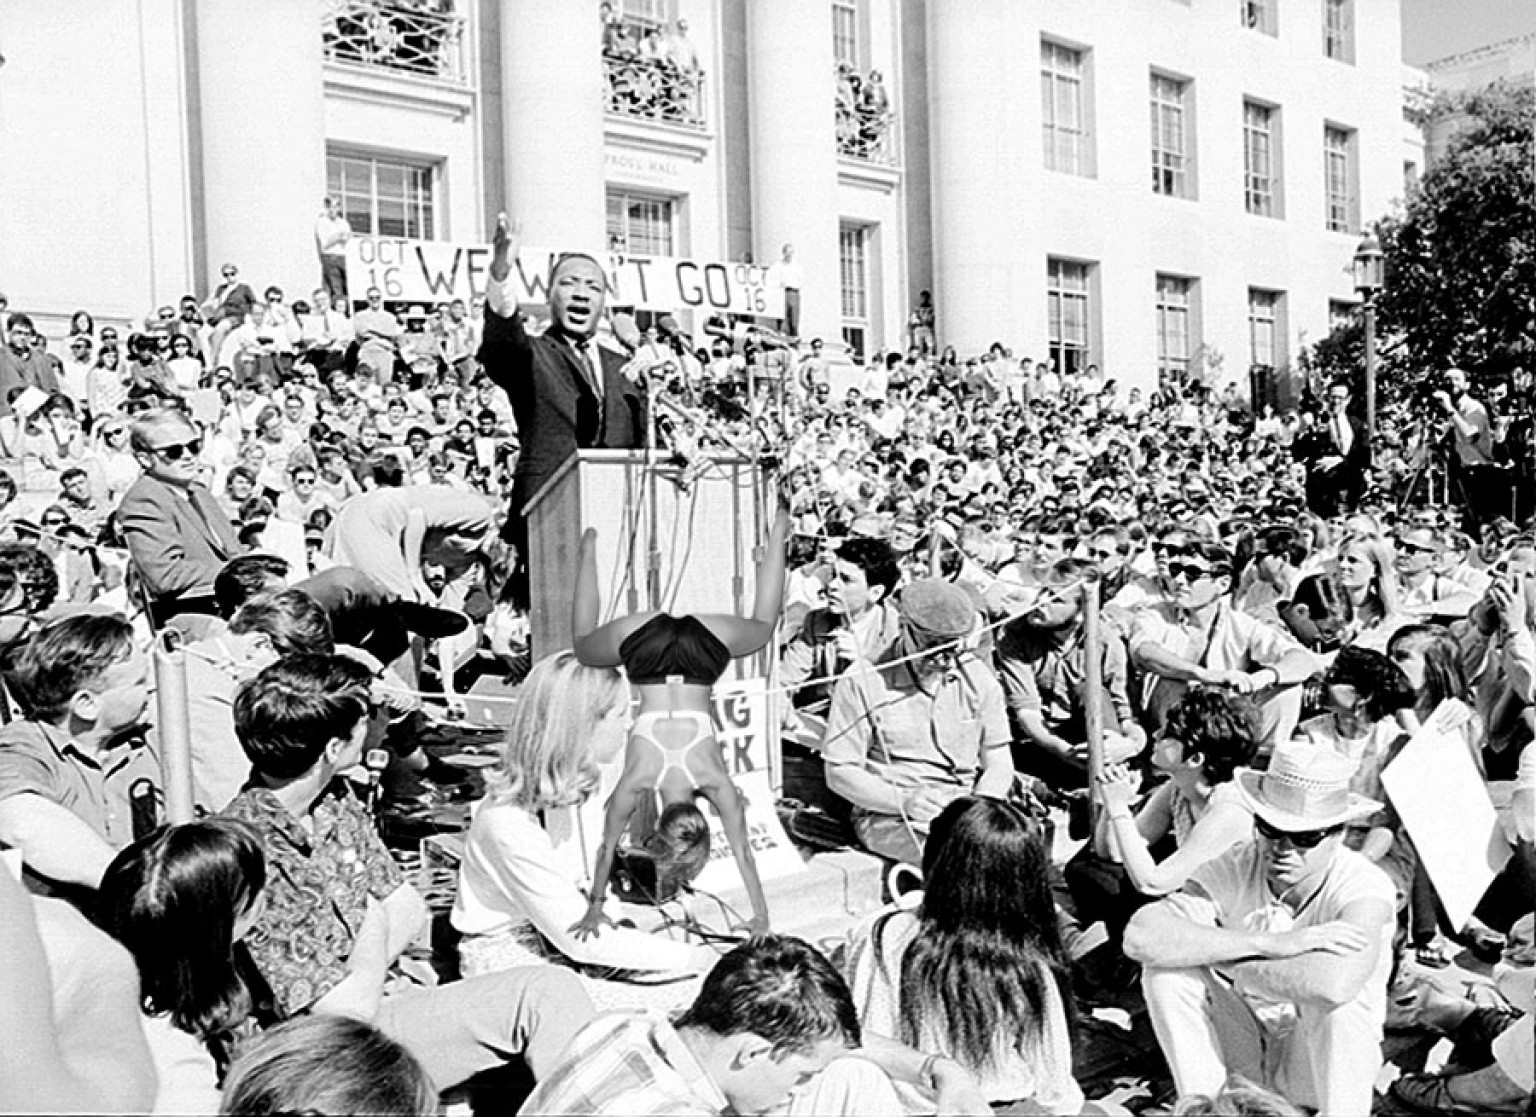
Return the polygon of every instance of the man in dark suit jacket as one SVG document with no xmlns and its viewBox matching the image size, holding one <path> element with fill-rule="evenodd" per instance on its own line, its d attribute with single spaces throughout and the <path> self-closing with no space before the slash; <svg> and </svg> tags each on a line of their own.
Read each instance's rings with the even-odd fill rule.
<svg viewBox="0 0 1536 1117">
<path fill-rule="evenodd" d="M 213 581 L 226 562 L 242 551 L 234 528 L 210 491 L 197 481 L 202 438 L 189 417 L 178 409 L 167 408 L 149 412 L 133 424 L 131 438 L 136 457 L 145 472 L 123 497 L 116 519 L 149 599 L 152 616 L 158 624 L 182 612 L 214 613 Z"/>
<path fill-rule="evenodd" d="M 1371 449 L 1361 420 L 1349 411 L 1351 395 L 1348 385 L 1336 381 L 1328 389 L 1327 400 L 1328 407 L 1307 437 L 1299 440 L 1297 455 L 1307 467 L 1306 491 L 1309 510 L 1326 519 L 1355 508 L 1364 492 L 1371 462 Z"/>
<path fill-rule="evenodd" d="M 605 308 L 606 276 L 602 265 L 589 255 L 569 254 L 558 259 L 551 270 L 548 289 L 551 324 L 541 336 L 529 337 L 513 296 L 505 285 L 516 250 L 506 216 L 498 217 L 485 302 L 485 326 L 480 358 L 489 378 L 507 392 L 515 416 L 521 447 L 514 477 L 512 503 L 505 537 L 526 553 L 525 504 L 578 448 L 636 449 L 645 445 L 645 403 L 639 388 L 623 374 L 623 357 L 598 347 L 594 341 Z"/>
</svg>

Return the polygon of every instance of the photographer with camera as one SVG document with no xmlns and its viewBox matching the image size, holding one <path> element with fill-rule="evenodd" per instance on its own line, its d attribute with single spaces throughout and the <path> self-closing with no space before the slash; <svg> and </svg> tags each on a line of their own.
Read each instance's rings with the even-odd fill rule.
<svg viewBox="0 0 1536 1117">
<path fill-rule="evenodd" d="M 1452 452 L 1449 459 L 1450 480 L 1454 491 L 1458 492 L 1468 527 L 1483 522 L 1498 511 L 1498 495 L 1505 490 L 1501 483 L 1502 473 L 1495 464 L 1493 422 L 1487 407 L 1469 393 L 1468 373 L 1459 368 L 1452 367 L 1446 371 L 1439 387 L 1432 392 L 1431 398 L 1448 421 L 1445 433 L 1451 444 Z"/>
</svg>

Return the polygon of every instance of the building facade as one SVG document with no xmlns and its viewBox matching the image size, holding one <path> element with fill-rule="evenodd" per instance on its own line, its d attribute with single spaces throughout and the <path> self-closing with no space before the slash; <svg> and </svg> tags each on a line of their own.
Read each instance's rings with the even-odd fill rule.
<svg viewBox="0 0 1536 1117">
<path fill-rule="evenodd" d="M 940 341 L 972 353 L 994 342 L 1065 367 L 1094 363 L 1122 381 L 1152 384 L 1160 372 L 1244 383 L 1253 369 L 1281 369 L 1354 301 L 1348 267 L 1364 223 L 1385 212 L 1404 187 L 1403 73 L 1397 0 L 615 0 L 78 0 L 6 0 L 0 21 L 0 291 L 51 323 L 83 305 L 124 322 L 208 285 L 226 260 L 298 297 L 319 279 L 312 232 L 322 194 L 337 194 L 357 231 L 479 244 L 500 210 L 520 219 L 529 245 L 772 264 L 791 247 L 802 334 L 845 340 L 857 354 L 906 345 L 908 316 L 921 290 L 933 291 Z"/>
</svg>

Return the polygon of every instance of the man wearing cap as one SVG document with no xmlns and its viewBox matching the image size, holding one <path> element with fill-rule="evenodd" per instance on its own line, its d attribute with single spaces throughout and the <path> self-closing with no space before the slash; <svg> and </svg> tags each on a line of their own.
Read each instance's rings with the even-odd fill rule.
<svg viewBox="0 0 1536 1117">
<path fill-rule="evenodd" d="M 1231 1074 L 1243 1075 L 1323 1114 L 1369 1115 L 1378 1070 L 1392 952 L 1394 889 L 1386 873 L 1344 845 L 1345 826 L 1382 806 L 1349 791 L 1353 764 L 1331 750 L 1297 742 L 1278 749 L 1267 772 L 1239 769 L 1236 787 L 1255 815 L 1255 835 L 1198 869 L 1180 891 L 1138 911 L 1125 930 L 1125 953 L 1144 967 L 1143 987 L 1152 1023 L 1181 1095 L 1215 1094 Z"/>
<path fill-rule="evenodd" d="M 863 846 L 882 857 L 918 864 L 930 823 L 950 801 L 968 794 L 1007 797 L 1015 778 L 1002 688 L 992 669 L 965 646 L 978 621 L 978 610 L 964 590 L 942 579 L 925 578 L 906 586 L 899 599 L 900 636 L 878 661 L 855 664 L 834 688 L 824 745 L 828 788 L 854 805 L 853 826 Z"/>
<path fill-rule="evenodd" d="M 548 291 L 551 325 L 541 336 L 530 337 L 508 282 L 517 247 L 505 214 L 498 216 L 486 294 L 484 338 L 479 355 L 488 377 L 505 391 L 511 402 L 521 443 L 504 537 L 518 547 L 520 565 L 527 550 L 526 503 L 578 448 L 638 449 L 644 445 L 646 425 L 645 404 L 641 389 L 623 374 L 624 360 L 619 354 L 598 347 L 594 341 L 606 306 L 606 277 L 602 265 L 593 257 L 575 252 L 558 258 L 551 268 Z"/>
</svg>

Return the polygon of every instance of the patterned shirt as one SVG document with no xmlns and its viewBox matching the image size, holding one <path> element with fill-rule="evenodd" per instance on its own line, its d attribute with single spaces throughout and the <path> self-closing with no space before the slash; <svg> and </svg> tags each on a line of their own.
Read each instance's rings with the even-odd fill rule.
<svg viewBox="0 0 1536 1117">
<path fill-rule="evenodd" d="M 560 1066 L 540 1083 L 518 1112 L 527 1115 L 606 1115 L 710 1117 L 726 1112 L 729 1103 L 672 1026 L 660 1017 L 637 1013 L 614 1013 L 597 1018 L 573 1039 Z"/>
<path fill-rule="evenodd" d="M 370 896 L 382 902 L 404 882 L 403 874 L 390 856 L 364 807 L 344 779 L 338 778 L 329 785 L 311 810 L 312 834 L 265 787 L 247 787 L 222 813 L 252 825 L 261 835 L 267 862 L 266 906 L 260 921 L 246 941 L 256 966 L 272 990 L 279 1013 L 286 1017 L 307 1008 L 346 977 L 348 960 Z"/>
</svg>

